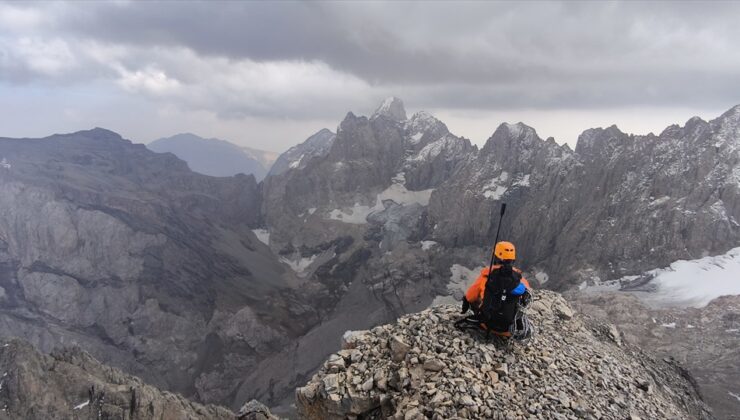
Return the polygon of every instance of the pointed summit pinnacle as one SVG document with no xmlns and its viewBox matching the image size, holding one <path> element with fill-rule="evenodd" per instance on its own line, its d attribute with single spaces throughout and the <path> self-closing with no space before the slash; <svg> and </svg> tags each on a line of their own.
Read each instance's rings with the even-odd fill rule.
<svg viewBox="0 0 740 420">
<path fill-rule="evenodd" d="M 385 116 L 396 121 L 404 121 L 407 119 L 405 109 L 402 101 L 398 98 L 392 96 L 385 99 L 383 103 L 378 107 L 373 116 L 381 115 Z"/>
</svg>

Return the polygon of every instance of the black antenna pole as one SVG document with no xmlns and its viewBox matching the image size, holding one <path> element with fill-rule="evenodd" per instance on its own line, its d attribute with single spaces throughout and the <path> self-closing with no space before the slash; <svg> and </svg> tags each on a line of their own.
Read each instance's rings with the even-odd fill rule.
<svg viewBox="0 0 740 420">
<path fill-rule="evenodd" d="M 498 239 L 502 223 L 503 217 L 505 213 L 506 209 L 506 203 L 502 202 L 500 210 L 500 217 L 496 234 L 492 252 L 489 267 L 489 277 L 494 264 L 495 256 L 495 249 L 497 242 L 498 244 Z"/>
</svg>

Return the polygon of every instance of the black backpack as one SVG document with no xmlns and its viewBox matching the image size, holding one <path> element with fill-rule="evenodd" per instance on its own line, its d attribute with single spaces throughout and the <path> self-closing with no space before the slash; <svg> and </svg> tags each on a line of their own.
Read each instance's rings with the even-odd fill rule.
<svg viewBox="0 0 740 420">
<path fill-rule="evenodd" d="M 522 276 L 509 265 L 504 265 L 492 271 L 489 275 L 484 292 L 483 300 L 479 310 L 479 317 L 486 325 L 489 329 L 499 332 L 506 332 L 514 321 L 518 310 L 518 302 L 520 297 L 511 295 L 511 292 L 520 284 Z"/>
</svg>

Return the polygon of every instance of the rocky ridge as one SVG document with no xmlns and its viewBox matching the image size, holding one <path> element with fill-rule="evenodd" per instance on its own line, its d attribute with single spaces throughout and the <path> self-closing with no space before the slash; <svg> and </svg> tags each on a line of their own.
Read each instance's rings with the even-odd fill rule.
<svg viewBox="0 0 740 420">
<path fill-rule="evenodd" d="M 103 365 L 77 346 L 54 351 L 49 355 L 39 354 L 29 343 L 18 340 L 11 340 L 0 345 L 0 369 L 4 373 L 0 380 L 0 419 L 88 419 L 111 418 L 123 419 L 144 418 L 179 419 L 235 419 L 235 414 L 224 408 L 197 404 L 178 395 L 162 391 L 116 369 Z"/>
<path fill-rule="evenodd" d="M 312 158 L 324 156 L 328 151 L 335 138 L 335 134 L 327 129 L 323 129 L 309 137 L 301 143 L 292 147 L 285 152 L 279 155 L 270 168 L 268 175 L 271 176 L 279 175 L 291 169 L 301 168 L 305 166 Z"/>
<path fill-rule="evenodd" d="M 653 309 L 641 302 L 638 296 L 621 292 L 606 292 L 593 293 L 585 291 L 568 293 L 567 297 L 573 306 L 587 318 L 595 322 L 607 322 L 618 328 L 624 341 L 649 351 L 657 356 L 674 358 L 689 370 L 699 386 L 705 400 L 712 408 L 717 418 L 732 420 L 740 419 L 740 399 L 736 396 L 740 372 L 740 296 L 725 296 L 718 298 L 701 308 L 667 308 Z"/>
<path fill-rule="evenodd" d="M 296 390 L 296 404 L 302 417 L 310 419 L 379 418 L 406 419 L 490 418 L 498 419 L 541 418 L 552 419 L 591 418 L 595 419 L 654 418 L 709 419 L 711 415 L 685 370 L 673 360 L 659 360 L 621 340 L 621 334 L 611 325 L 586 321 L 572 310 L 561 296 L 553 292 L 541 291 L 529 310 L 531 319 L 540 331 L 528 346 L 504 344 L 500 339 L 487 339 L 481 333 L 457 331 L 452 324 L 460 316 L 458 307 L 443 305 L 399 318 L 396 323 L 345 335 L 342 350 L 330 356 L 315 376 L 304 386 Z"/>
<path fill-rule="evenodd" d="M 21 418 L 29 420 L 56 419 L 156 419 L 168 420 L 185 419 L 222 420 L 278 420 L 265 406 L 254 400 L 244 404 L 236 414 L 225 408 L 213 405 L 201 405 L 176 394 L 160 390 L 118 370 L 102 364 L 86 352 L 76 346 L 55 349 L 50 355 L 39 354 L 28 342 L 14 339 L 0 345 L 0 371 L 4 372 L 0 378 L 0 419 L 16 419 Z"/>
</svg>

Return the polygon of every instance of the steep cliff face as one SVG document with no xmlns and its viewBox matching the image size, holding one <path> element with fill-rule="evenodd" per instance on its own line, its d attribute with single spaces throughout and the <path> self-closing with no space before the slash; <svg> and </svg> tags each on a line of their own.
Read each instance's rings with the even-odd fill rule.
<svg viewBox="0 0 740 420">
<path fill-rule="evenodd" d="M 674 361 L 657 360 L 636 348 L 622 342 L 619 332 L 603 324 L 586 322 L 570 308 L 559 294 L 543 291 L 531 307 L 531 319 L 540 331 L 527 347 L 516 343 L 510 345 L 474 332 L 457 331 L 452 324 L 460 316 L 457 306 L 437 306 L 422 312 L 401 317 L 396 323 L 346 335 L 343 349 L 330 357 L 308 384 L 296 390 L 296 404 L 302 417 L 310 419 L 340 419 L 354 416 L 372 418 L 414 419 L 431 418 L 516 418 L 532 416 L 539 418 L 682 418 L 709 419 L 712 415 L 701 399 L 684 369 Z"/>
<path fill-rule="evenodd" d="M 369 222 L 367 218 L 371 213 L 379 213 L 393 204 L 407 207 L 428 205 L 430 191 L 449 177 L 474 149 L 467 140 L 452 135 L 442 123 L 426 113 L 419 113 L 406 120 L 401 101 L 394 98 L 369 118 L 348 114 L 339 126 L 336 136 L 325 154 L 302 160 L 294 168 L 278 175 L 268 177 L 265 182 L 263 211 L 271 234 L 271 243 L 279 249 L 287 244 L 297 247 L 302 245 L 313 246 L 336 238 L 348 232 L 363 232 Z M 419 216 L 423 209 L 417 208 L 413 213 Z"/>
<path fill-rule="evenodd" d="M 740 243 L 740 205 L 738 201 L 740 164 L 740 107 L 736 107 L 711 122 L 692 117 L 683 127 L 671 126 L 659 135 L 635 136 L 625 134 L 615 127 L 587 130 L 580 137 L 575 152 L 538 138 L 531 128 L 521 125 L 502 125 L 474 160 L 432 194 L 430 205 L 430 222 L 435 228 L 431 238 L 450 246 L 487 245 L 492 235 L 494 209 L 504 200 L 511 206 L 502 231 L 503 237 L 516 240 L 526 265 L 547 273 L 553 281 L 548 287 L 566 288 L 583 281 L 596 281 L 636 273 L 681 259 L 690 259 L 724 252 Z"/>
<path fill-rule="evenodd" d="M 311 315 L 302 316 L 303 323 L 290 321 L 285 296 L 290 298 L 296 279 L 250 231 L 260 223 L 260 190 L 253 177 L 212 178 L 191 172 L 183 162 L 170 155 L 155 154 L 107 130 L 94 130 L 40 139 L 0 139 L 0 154 L 9 164 L 0 169 L 0 321 L 3 336 L 24 337 L 45 352 L 60 343 L 78 343 L 100 359 L 137 374 L 151 382 L 205 401 L 225 401 L 242 375 L 237 372 L 249 369 L 311 324 Z"/>
<path fill-rule="evenodd" d="M 274 248 L 299 258 L 295 247 L 313 247 L 348 234 L 356 241 L 376 238 L 387 252 L 400 242 L 432 241 L 447 249 L 488 247 L 495 231 L 497 211 L 502 200 L 510 206 L 501 235 L 516 241 L 521 251 L 520 258 L 541 279 L 553 279 L 547 288 L 566 289 L 584 281 L 592 282 L 634 274 L 672 262 L 725 252 L 740 243 L 740 206 L 738 199 L 740 184 L 740 105 L 708 123 L 694 117 L 683 126 L 670 126 L 659 135 L 634 136 L 623 133 L 616 126 L 586 130 L 580 137 L 575 152 L 548 139 L 543 141 L 532 128 L 522 124 L 502 124 L 480 151 L 448 131 L 444 124 L 422 111 L 407 120 L 398 99 L 390 98 L 370 119 L 349 114 L 339 127 L 337 136 L 327 153 L 265 182 L 263 211 Z M 300 254 L 311 255 L 306 248 Z"/>
</svg>

